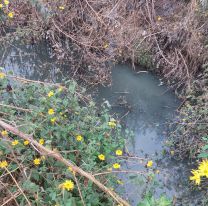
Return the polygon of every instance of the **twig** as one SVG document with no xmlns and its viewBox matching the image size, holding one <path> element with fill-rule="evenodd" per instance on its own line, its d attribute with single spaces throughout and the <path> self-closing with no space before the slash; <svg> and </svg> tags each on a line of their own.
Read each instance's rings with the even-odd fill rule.
<svg viewBox="0 0 208 206">
<path fill-rule="evenodd" d="M 12 194 L 12 197 L 11 197 L 2 204 L 0 205 L 2 206 L 7 205 L 11 200 L 15 200 L 16 198 L 22 194 L 19 192 L 14 193 L 16 194 Z M 18 203 L 17 205 L 19 205 Z M 17 201 L 15 201 L 15 202 L 16 202 Z"/>
<path fill-rule="evenodd" d="M 106 174 L 117 173 L 127 173 L 142 174 L 147 174 L 144 172 L 129 170 L 120 170 L 118 171 L 108 171 L 94 174 L 93 176 L 108 175 Z"/>
<path fill-rule="evenodd" d="M 11 75 L 7 75 L 7 77 L 15 79 L 24 83 L 33 83 L 45 85 L 49 86 L 53 86 L 59 88 L 57 87 L 61 87 L 65 90 L 67 90 L 67 88 L 66 87 L 61 85 L 62 84 L 56 83 L 47 82 L 32 80 L 16 76 Z M 76 91 L 75 90 L 76 95 L 78 95 L 80 99 L 82 99 L 87 105 L 86 101 L 89 102 L 90 100 L 90 99 Z"/>
<path fill-rule="evenodd" d="M 28 112 L 32 112 L 32 110 L 28 109 L 26 109 L 18 107 L 15 106 L 2 104 L 0 103 L 1 108 L 2 107 L 6 107 L 18 110 Z"/>
<path fill-rule="evenodd" d="M 9 173 L 9 174 L 18 188 L 21 192 L 24 197 L 28 203 L 29 206 L 32 206 L 28 199 L 24 193 L 24 192 L 17 182 L 16 180 L 7 168 L 4 169 Z"/>
<path fill-rule="evenodd" d="M 86 205 L 83 198 L 80 188 L 79 183 L 76 177 L 76 173 L 73 172 L 73 175 L 78 189 L 79 193 L 83 206 L 87 206 Z"/>
<path fill-rule="evenodd" d="M 44 153 L 45 156 L 49 156 L 52 157 L 66 165 L 67 167 L 71 167 L 73 171 L 85 177 L 90 180 L 95 184 L 104 192 L 110 196 L 117 202 L 120 204 L 122 204 L 125 206 L 130 206 L 129 203 L 122 199 L 118 194 L 113 191 L 112 191 L 96 179 L 95 178 L 94 176 L 86 172 L 77 166 L 73 164 L 70 160 L 65 159 L 60 153 L 56 152 L 54 152 L 40 144 L 35 140 L 34 140 L 32 136 L 30 135 L 25 134 L 14 127 L 13 126 L 6 123 L 0 119 L 0 126 L 4 128 L 5 130 L 9 131 L 14 134 L 25 140 L 27 140 L 33 145 L 38 148 L 38 151 Z"/>
</svg>

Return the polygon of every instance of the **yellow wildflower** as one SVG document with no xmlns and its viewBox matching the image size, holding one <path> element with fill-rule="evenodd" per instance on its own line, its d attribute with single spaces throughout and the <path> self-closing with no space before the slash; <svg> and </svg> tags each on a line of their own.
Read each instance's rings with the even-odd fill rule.
<svg viewBox="0 0 208 206">
<path fill-rule="evenodd" d="M 157 18 L 158 21 L 161 21 L 162 19 L 159 15 Z"/>
<path fill-rule="evenodd" d="M 41 161 L 41 159 L 39 158 L 35 158 L 33 161 L 34 165 L 40 165 Z"/>
<path fill-rule="evenodd" d="M 51 91 L 46 95 L 49 97 L 54 96 L 54 92 L 52 91 Z"/>
<path fill-rule="evenodd" d="M 19 142 L 18 140 L 14 140 L 13 142 L 12 140 L 12 146 L 15 146 L 20 143 Z"/>
<path fill-rule="evenodd" d="M 208 160 L 203 160 L 199 165 L 199 167 L 198 168 L 201 175 L 202 176 L 206 176 L 207 179 L 208 177 Z"/>
<path fill-rule="evenodd" d="M 58 92 L 62 92 L 63 91 L 63 87 L 61 85 L 58 89 Z"/>
<path fill-rule="evenodd" d="M 109 47 L 109 44 L 107 43 L 105 43 L 103 47 L 104 49 L 105 47 L 105 49 Z"/>
<path fill-rule="evenodd" d="M 49 115 L 53 115 L 54 114 L 54 110 L 53 109 L 49 109 L 48 112 Z"/>
<path fill-rule="evenodd" d="M 0 164 L 0 168 L 6 168 L 8 165 L 7 161 L 1 161 Z"/>
<path fill-rule="evenodd" d="M 146 166 L 148 167 L 152 167 L 153 163 L 153 161 L 151 160 L 147 162 Z"/>
<path fill-rule="evenodd" d="M 196 186 L 197 185 L 200 185 L 201 179 L 201 175 L 199 171 L 197 170 L 193 170 L 190 172 L 194 175 L 189 177 L 189 178 L 191 181 L 195 181 Z"/>
<path fill-rule="evenodd" d="M 99 157 L 98 158 L 102 161 L 106 160 L 105 159 L 105 155 L 101 154 L 97 156 Z"/>
<path fill-rule="evenodd" d="M 115 121 L 109 121 L 108 124 L 108 126 L 112 127 L 110 128 L 115 128 L 116 126 L 116 125 Z"/>
<path fill-rule="evenodd" d="M 116 150 L 116 154 L 117 156 L 121 156 L 123 154 L 122 150 Z"/>
<path fill-rule="evenodd" d="M 156 170 L 155 173 L 158 174 L 160 173 L 160 170 Z"/>
<path fill-rule="evenodd" d="M 0 72 L 0 79 L 6 78 L 5 77 L 6 75 L 2 72 Z"/>
<path fill-rule="evenodd" d="M 3 8 L 3 4 L 1 2 L 0 7 L 1 8 Z"/>
<path fill-rule="evenodd" d="M 84 138 L 80 135 L 77 135 L 76 138 L 77 141 L 82 141 L 83 139 Z"/>
<path fill-rule="evenodd" d="M 172 150 L 171 149 L 170 153 L 172 156 L 176 153 Z"/>
<path fill-rule="evenodd" d="M 25 145 L 25 146 L 29 144 L 29 141 L 27 140 L 25 140 L 23 144 Z"/>
<path fill-rule="evenodd" d="M 56 120 L 56 117 L 50 119 L 51 123 L 53 123 L 54 124 Z"/>
<path fill-rule="evenodd" d="M 39 138 L 39 142 L 42 146 L 43 145 L 45 141 L 44 140 L 42 137 L 40 140 Z"/>
<path fill-rule="evenodd" d="M 8 15 L 9 18 L 13 18 L 14 16 L 14 12 L 9 12 Z"/>
<path fill-rule="evenodd" d="M 8 0 L 4 0 L 4 4 L 7 5 L 9 4 L 9 1 Z"/>
<path fill-rule="evenodd" d="M 114 169 L 119 169 L 121 167 L 119 163 L 114 163 L 113 166 Z"/>
<path fill-rule="evenodd" d="M 69 190 L 67 191 L 72 191 L 74 188 L 74 183 L 70 180 L 66 180 L 65 182 L 59 185 L 59 188 Z"/>
<path fill-rule="evenodd" d="M 8 134 L 9 133 L 5 130 L 1 132 L 2 137 L 3 136 L 7 136 Z"/>
<path fill-rule="evenodd" d="M 117 180 L 117 182 L 118 184 L 123 185 L 124 184 L 123 181 L 119 180 Z"/>
<path fill-rule="evenodd" d="M 64 10 L 66 8 L 63 6 L 59 6 L 59 7 L 60 10 Z"/>
</svg>

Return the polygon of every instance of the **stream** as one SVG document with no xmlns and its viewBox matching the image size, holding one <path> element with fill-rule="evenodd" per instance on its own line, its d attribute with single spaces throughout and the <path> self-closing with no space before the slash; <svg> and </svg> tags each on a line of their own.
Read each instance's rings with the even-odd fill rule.
<svg viewBox="0 0 208 206">
<path fill-rule="evenodd" d="M 99 86 L 93 94 L 98 105 L 102 104 L 103 102 L 108 101 L 111 106 L 111 113 L 116 114 L 126 129 L 133 131 L 134 135 L 126 139 L 126 150 L 130 154 L 139 158 L 128 159 L 122 163 L 122 169 L 140 171 L 147 174 L 148 170 L 152 172 L 155 176 L 155 181 L 157 185 L 154 189 L 154 197 L 158 198 L 163 194 L 175 200 L 175 205 L 188 206 L 202 205 L 200 202 L 200 197 L 202 194 L 190 190 L 188 184 L 191 166 L 186 162 L 176 161 L 170 153 L 169 149 L 166 145 L 168 144 L 167 137 L 168 127 L 168 123 L 175 118 L 177 108 L 181 103 L 170 89 L 156 76 L 147 72 L 137 72 L 132 70 L 131 66 L 125 64 L 114 66 L 112 73 L 112 85 L 108 87 Z M 54 59 L 51 55 L 50 49 L 44 44 L 31 46 L 19 45 L 11 45 L 0 50 L 0 66 L 4 68 L 7 72 L 12 72 L 16 75 L 35 80 L 61 82 L 63 78 L 70 75 L 70 67 L 66 65 L 57 65 Z M 123 183 L 114 189 L 119 192 L 129 201 L 132 206 L 136 206 L 148 189 L 148 179 L 142 179 L 132 174 L 118 175 L 118 177 Z M 149 170 L 145 166 L 148 160 L 153 160 L 153 167 Z"/>
</svg>

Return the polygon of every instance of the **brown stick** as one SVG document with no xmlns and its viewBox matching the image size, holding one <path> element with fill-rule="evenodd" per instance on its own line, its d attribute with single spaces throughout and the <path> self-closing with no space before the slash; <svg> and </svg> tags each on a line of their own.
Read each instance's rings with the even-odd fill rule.
<svg viewBox="0 0 208 206">
<path fill-rule="evenodd" d="M 13 126 L 6 123 L 0 119 L 0 126 L 4 128 L 5 130 L 9 131 L 14 134 L 25 140 L 27 140 L 33 145 L 38 148 L 39 152 L 45 153 L 44 154 L 45 156 L 49 156 L 52 157 L 66 165 L 67 167 L 71 167 L 73 171 L 85 177 L 91 181 L 95 184 L 104 192 L 113 198 L 115 201 L 124 206 L 130 206 L 128 202 L 122 199 L 118 194 L 113 191 L 109 189 L 95 178 L 95 177 L 88 173 L 83 170 L 77 166 L 73 164 L 70 160 L 65 159 L 60 153 L 52 151 L 48 149 L 40 144 L 35 140 L 33 138 L 31 135 L 25 134 Z"/>
</svg>

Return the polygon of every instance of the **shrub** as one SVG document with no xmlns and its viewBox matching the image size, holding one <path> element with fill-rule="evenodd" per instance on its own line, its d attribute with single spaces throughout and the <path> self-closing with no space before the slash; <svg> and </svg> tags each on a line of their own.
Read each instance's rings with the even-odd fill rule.
<svg viewBox="0 0 208 206">
<path fill-rule="evenodd" d="M 24 133 L 33 135 L 34 139 L 47 148 L 59 153 L 65 158 L 70 160 L 76 165 L 88 172 L 94 175 L 103 171 L 110 171 L 106 176 L 102 175 L 97 177 L 98 180 L 109 187 L 113 187 L 117 180 L 111 171 L 119 168 L 113 168 L 116 162 L 119 166 L 119 160 L 116 153 L 122 154 L 124 143 L 124 138 L 121 131 L 121 126 L 109 115 L 108 108 L 104 107 L 98 111 L 93 101 L 85 94 L 85 90 L 81 88 L 72 80 L 66 81 L 64 85 L 46 84 L 19 82 L 7 77 L 4 73 L 0 71 L 0 95 L 1 103 L 0 118 L 14 126 Z M 68 168 L 60 162 L 50 157 L 45 157 L 31 142 L 25 141 L 8 131 L 1 129 L 0 156 L 0 171 L 2 182 L 7 185 L 1 194 L 1 198 L 17 194 L 16 201 L 21 205 L 27 205 L 26 197 L 32 205 L 74 205 L 72 204 L 81 205 L 79 189 L 80 188 L 83 198 L 87 205 L 112 205 L 113 201 L 106 196 L 89 181 L 86 178 L 77 176 L 72 168 Z M 25 195 L 19 194 L 21 187 Z M 13 184 L 15 179 L 17 184 Z"/>
</svg>

